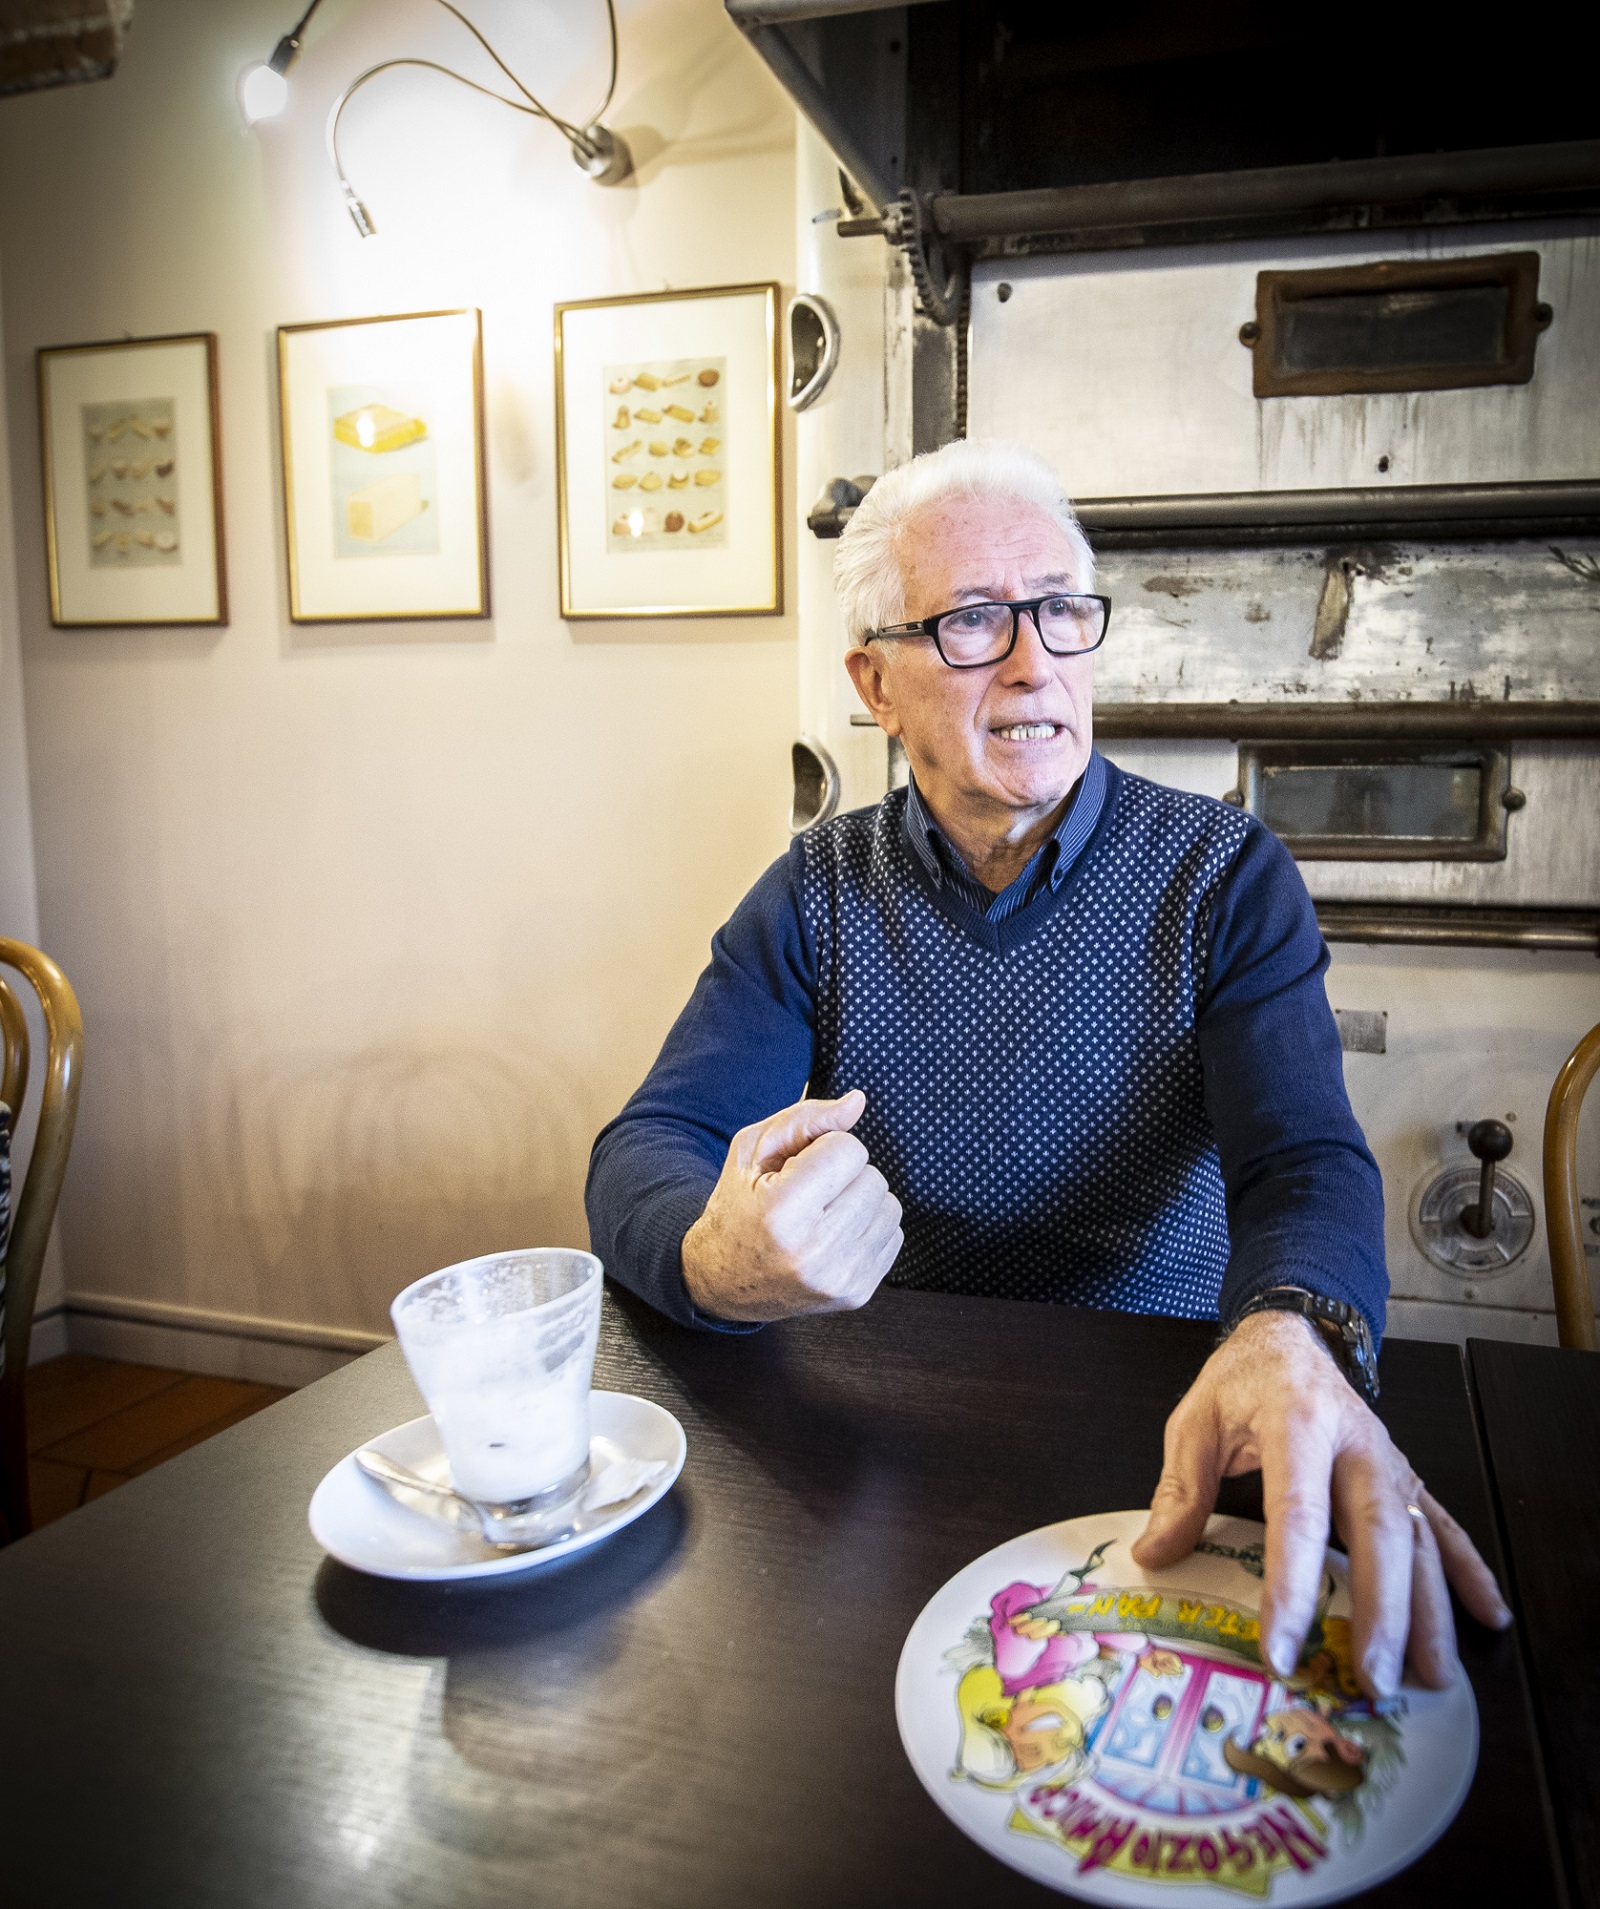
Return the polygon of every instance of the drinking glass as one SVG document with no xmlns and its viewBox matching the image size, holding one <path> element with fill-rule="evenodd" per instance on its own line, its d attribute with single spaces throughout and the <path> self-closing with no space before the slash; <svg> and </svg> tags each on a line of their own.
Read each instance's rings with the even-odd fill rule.
<svg viewBox="0 0 1600 1909">
<path fill-rule="evenodd" d="M 574 1249 L 538 1248 L 489 1254 L 436 1272 L 404 1289 L 390 1310 L 408 1364 L 438 1428 L 456 1490 L 507 1518 L 557 1512 L 575 1498 L 589 1479 L 590 1393 L 599 1322 L 602 1266 L 592 1254 Z"/>
</svg>

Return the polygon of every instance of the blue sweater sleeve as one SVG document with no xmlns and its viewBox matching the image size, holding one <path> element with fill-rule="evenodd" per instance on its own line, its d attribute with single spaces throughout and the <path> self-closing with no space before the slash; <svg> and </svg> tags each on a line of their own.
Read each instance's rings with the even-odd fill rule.
<svg viewBox="0 0 1600 1909">
<path fill-rule="evenodd" d="M 1197 1017 L 1206 1099 L 1221 1158 L 1232 1244 L 1218 1309 L 1225 1322 L 1250 1298 L 1274 1284 L 1295 1284 L 1359 1307 L 1378 1338 L 1385 1323 L 1387 1286 L 1381 1177 L 1345 1094 L 1340 1040 L 1322 981 L 1329 959 L 1303 879 L 1284 845 L 1257 824 L 1220 884 L 1212 914 L 1206 992 Z"/>
<path fill-rule="evenodd" d="M 646 1079 L 621 1112 L 596 1138 L 585 1193 L 592 1245 L 610 1275 L 679 1323 L 736 1332 L 759 1329 L 716 1320 L 693 1307 L 681 1274 L 681 1240 L 703 1210 L 735 1132 L 802 1098 L 812 1064 L 815 953 L 798 907 L 799 844 L 764 874 L 713 940 L 710 960 Z"/>
</svg>

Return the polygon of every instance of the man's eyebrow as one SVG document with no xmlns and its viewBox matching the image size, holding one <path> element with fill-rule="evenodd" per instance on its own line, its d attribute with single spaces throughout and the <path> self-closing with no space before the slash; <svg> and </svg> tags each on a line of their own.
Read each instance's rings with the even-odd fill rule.
<svg viewBox="0 0 1600 1909">
<path fill-rule="evenodd" d="M 1042 595 L 1056 589 L 1068 593 L 1076 592 L 1078 587 L 1075 579 L 1068 573 L 1047 573 L 1030 580 L 1029 588 Z M 1004 589 L 999 584 L 985 585 L 974 584 L 961 587 L 955 592 L 954 601 L 1006 601 Z"/>
</svg>

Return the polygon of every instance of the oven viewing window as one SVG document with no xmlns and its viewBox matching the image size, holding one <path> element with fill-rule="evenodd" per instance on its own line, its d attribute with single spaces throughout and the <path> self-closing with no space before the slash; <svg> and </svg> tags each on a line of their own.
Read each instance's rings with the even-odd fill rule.
<svg viewBox="0 0 1600 1909">
<path fill-rule="evenodd" d="M 1538 300 L 1539 255 L 1533 251 L 1451 259 L 1391 260 L 1365 265 L 1301 271 L 1263 271 L 1257 275 L 1257 315 L 1239 334 L 1254 356 L 1254 392 L 1257 397 L 1421 391 L 1528 382 L 1533 375 L 1537 340 L 1552 319 L 1551 308 Z"/>
<path fill-rule="evenodd" d="M 1508 751 L 1490 746 L 1420 744 L 1240 743 L 1238 787 L 1231 798 L 1273 830 L 1300 860 L 1504 860 L 1508 813 L 1524 800 L 1510 785 Z"/>
</svg>

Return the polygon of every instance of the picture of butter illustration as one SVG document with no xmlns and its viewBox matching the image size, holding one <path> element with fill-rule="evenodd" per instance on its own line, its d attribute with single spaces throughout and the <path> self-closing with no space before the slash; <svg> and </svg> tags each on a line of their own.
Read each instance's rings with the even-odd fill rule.
<svg viewBox="0 0 1600 1909">
<path fill-rule="evenodd" d="M 620 448 L 612 454 L 612 462 L 621 463 L 639 454 L 643 447 L 643 441 L 635 440 L 625 446 Z"/>
<path fill-rule="evenodd" d="M 649 455 L 654 458 L 665 458 L 669 453 L 670 447 L 668 441 L 663 439 L 658 439 L 650 441 L 649 448 Z"/>
<path fill-rule="evenodd" d="M 687 527 L 690 534 L 700 534 L 710 530 L 722 521 L 722 513 L 718 511 L 707 511 L 691 521 Z"/>
<path fill-rule="evenodd" d="M 653 425 L 660 423 L 663 415 L 661 411 L 652 407 L 636 407 L 632 414 L 635 422 Z"/>
<path fill-rule="evenodd" d="M 660 489 L 662 485 L 662 479 L 659 473 L 653 469 L 646 472 L 640 481 L 640 489 L 646 491 L 654 491 Z"/>
<path fill-rule="evenodd" d="M 706 403 L 699 416 L 699 421 L 703 424 L 709 425 L 718 423 L 720 419 L 720 407 L 715 400 Z"/>
<path fill-rule="evenodd" d="M 427 424 L 418 417 L 406 415 L 384 404 L 373 402 L 343 415 L 334 421 L 334 435 L 338 441 L 357 449 L 373 453 L 392 452 L 427 436 Z"/>
<path fill-rule="evenodd" d="M 630 415 L 628 406 L 619 406 L 613 421 L 612 428 L 619 431 L 627 429 L 630 421 Z"/>
<path fill-rule="evenodd" d="M 688 488 L 690 481 L 690 476 L 688 470 L 677 470 L 670 473 L 668 479 L 668 487 L 673 490 Z"/>
<path fill-rule="evenodd" d="M 713 468 L 697 470 L 694 474 L 694 482 L 697 487 L 708 488 L 720 482 L 721 478 L 720 470 Z"/>
<path fill-rule="evenodd" d="M 648 372 L 640 372 L 635 375 L 633 382 L 638 388 L 648 391 L 654 391 L 662 387 L 662 379 Z"/>
<path fill-rule="evenodd" d="M 675 440 L 672 448 L 673 454 L 679 457 L 687 457 L 692 455 L 694 447 L 692 441 L 685 437 L 680 437 Z"/>
<path fill-rule="evenodd" d="M 665 415 L 677 421 L 684 423 L 690 423 L 694 421 L 694 412 L 689 408 L 677 403 L 673 403 L 665 406 Z"/>
<path fill-rule="evenodd" d="M 638 480 L 636 473 L 624 471 L 617 474 L 612 481 L 612 487 L 621 490 L 630 488 L 637 484 Z"/>
<path fill-rule="evenodd" d="M 401 471 L 385 477 L 349 496 L 346 502 L 346 519 L 349 535 L 354 539 L 369 543 L 379 543 L 423 513 L 426 505 L 421 493 L 420 477 L 416 471 Z"/>
<path fill-rule="evenodd" d="M 713 436 L 708 436 L 702 440 L 699 448 L 702 456 L 713 456 L 720 448 L 720 439 Z"/>
</svg>

